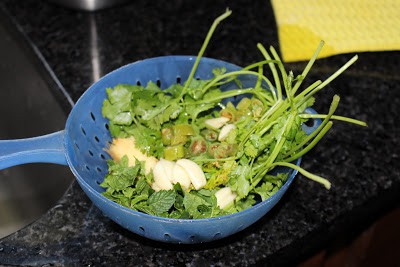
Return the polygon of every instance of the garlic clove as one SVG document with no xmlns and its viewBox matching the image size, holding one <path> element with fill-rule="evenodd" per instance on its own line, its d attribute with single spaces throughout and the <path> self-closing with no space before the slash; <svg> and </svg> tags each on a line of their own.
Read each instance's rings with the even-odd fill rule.
<svg viewBox="0 0 400 267">
<path fill-rule="evenodd" d="M 151 184 L 151 188 L 155 191 L 157 192 L 161 190 L 162 190 L 158 185 L 158 184 L 154 182 Z"/>
<path fill-rule="evenodd" d="M 165 164 L 166 163 L 160 160 L 155 165 L 153 169 L 153 174 L 154 182 L 158 187 L 161 190 L 169 190 L 174 189 L 170 180 L 171 178 L 167 176 L 167 174 L 164 166 Z"/>
<path fill-rule="evenodd" d="M 198 190 L 204 187 L 206 183 L 206 180 L 205 175 L 200 166 L 198 165 L 194 162 L 190 160 L 186 159 L 181 159 L 176 162 L 176 164 L 182 167 L 188 174 L 191 181 L 191 182 L 196 190 Z"/>
<path fill-rule="evenodd" d="M 224 187 L 216 192 L 215 194 L 217 201 L 217 205 L 222 209 L 223 209 L 233 202 L 237 196 L 237 194 L 233 192 L 232 191 L 230 187 Z"/>
<path fill-rule="evenodd" d="M 205 121 L 205 125 L 210 128 L 213 129 L 218 129 L 222 127 L 224 125 L 229 121 L 229 118 L 223 117 L 217 117 L 219 118 L 214 118 L 208 119 Z"/>
<path fill-rule="evenodd" d="M 152 170 L 153 170 L 155 166 L 158 162 L 158 159 L 154 157 L 148 157 L 145 162 L 145 173 L 146 175 L 150 174 Z"/>
<path fill-rule="evenodd" d="M 173 170 L 172 174 L 172 178 L 171 182 L 174 184 L 179 183 L 184 190 L 186 190 L 190 188 L 191 182 L 189 175 L 184 168 L 177 164 L 175 164 Z"/>
<path fill-rule="evenodd" d="M 236 125 L 232 124 L 227 124 L 223 126 L 220 132 L 218 137 L 218 141 L 224 141 L 228 136 L 231 131 L 236 128 Z"/>
<path fill-rule="evenodd" d="M 172 182 L 173 173 L 174 165 L 175 167 L 175 162 L 161 158 L 160 161 L 160 163 L 164 169 L 164 172 L 167 178 Z"/>
</svg>

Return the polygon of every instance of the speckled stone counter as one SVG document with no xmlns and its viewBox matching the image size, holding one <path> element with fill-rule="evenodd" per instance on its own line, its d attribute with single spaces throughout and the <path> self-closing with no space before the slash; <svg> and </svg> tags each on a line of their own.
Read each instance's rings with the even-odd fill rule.
<svg viewBox="0 0 400 267">
<path fill-rule="evenodd" d="M 317 148 L 303 158 L 303 167 L 312 172 L 330 178 L 333 186 L 329 191 L 299 175 L 280 203 L 256 224 L 231 237 L 211 243 L 196 245 L 172 245 L 150 241 L 125 230 L 104 216 L 89 200 L 75 181 L 56 206 L 36 222 L 0 241 L 0 264 L 7 265 L 129 266 L 136 265 L 159 266 L 218 266 L 285 265 L 294 264 L 338 239 L 351 238 L 388 211 L 398 206 L 400 195 L 399 143 L 400 139 L 399 117 L 400 113 L 400 77 L 398 73 L 400 52 L 382 52 L 378 53 L 361 53 L 358 62 L 320 94 L 315 110 L 326 112 L 334 92 L 342 97 L 337 113 L 367 121 L 368 128 L 336 122 L 332 130 Z M 206 53 L 207 56 L 230 61 L 239 65 L 245 65 L 262 58 L 256 47 L 257 41 L 278 48 L 277 32 L 272 9 L 268 1 L 139 1 L 94 13 L 80 12 L 60 7 L 46 1 L 24 0 L 2 0 L 0 7 L 18 31 L 23 34 L 37 55 L 42 65 L 57 86 L 55 91 L 67 113 L 71 109 L 70 102 L 75 101 L 99 77 L 120 66 L 144 58 L 174 54 L 196 54 L 213 19 L 230 6 L 234 14 L 218 28 Z M 353 55 L 339 55 L 317 61 L 308 81 L 326 78 Z M 298 74 L 305 62 L 287 65 Z"/>
</svg>

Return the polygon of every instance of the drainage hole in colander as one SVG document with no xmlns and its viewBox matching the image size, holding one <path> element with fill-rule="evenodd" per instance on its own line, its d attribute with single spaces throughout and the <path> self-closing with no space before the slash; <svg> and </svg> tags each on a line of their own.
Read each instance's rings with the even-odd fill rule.
<svg viewBox="0 0 400 267">
<path fill-rule="evenodd" d="M 176 79 L 176 83 L 179 84 L 181 84 L 181 78 L 179 75 Z"/>
<path fill-rule="evenodd" d="M 221 233 L 220 232 L 216 232 L 218 233 L 215 233 L 213 238 L 215 239 L 219 239 L 221 237 Z"/>
<path fill-rule="evenodd" d="M 106 159 L 105 155 L 104 154 L 100 154 L 100 158 L 104 160 Z"/>
<path fill-rule="evenodd" d="M 85 165 L 85 168 L 89 171 L 90 171 L 90 167 L 87 165 Z"/>
<path fill-rule="evenodd" d="M 88 150 L 89 155 L 92 156 L 94 155 L 92 151 L 90 150 Z"/>
<path fill-rule="evenodd" d="M 140 226 L 139 229 L 139 231 L 143 234 L 145 234 L 145 230 L 144 227 Z"/>
<path fill-rule="evenodd" d="M 136 83 L 136 85 L 141 86 L 141 82 L 138 80 Z"/>
<path fill-rule="evenodd" d="M 196 237 L 197 236 L 191 235 L 189 238 L 190 241 L 193 242 L 195 241 Z"/>
<path fill-rule="evenodd" d="M 96 184 L 100 185 L 102 182 L 101 182 L 97 180 L 96 179 Z"/>
<path fill-rule="evenodd" d="M 91 111 L 90 114 L 93 121 L 97 120 L 96 119 L 93 113 Z"/>
<path fill-rule="evenodd" d="M 100 174 L 102 172 L 101 168 L 97 167 L 96 169 Z"/>
<path fill-rule="evenodd" d="M 307 121 L 303 122 L 307 127 L 314 127 L 316 121 L 313 119 L 308 119 Z"/>
<path fill-rule="evenodd" d="M 164 240 L 168 241 L 171 240 L 171 236 L 167 233 L 165 233 L 164 236 Z"/>
<path fill-rule="evenodd" d="M 81 132 L 84 133 L 82 134 L 86 136 L 86 132 L 84 128 L 81 126 Z"/>
<path fill-rule="evenodd" d="M 156 81 L 156 84 L 159 88 L 161 86 L 161 82 L 158 78 Z"/>
<path fill-rule="evenodd" d="M 94 140 L 98 143 L 100 142 L 99 138 L 96 136 L 94 136 Z"/>
<path fill-rule="evenodd" d="M 80 150 L 80 149 L 77 143 L 75 142 L 74 144 L 77 149 Z"/>
<path fill-rule="evenodd" d="M 107 131 L 109 131 L 109 126 L 106 122 L 104 126 Z"/>
</svg>

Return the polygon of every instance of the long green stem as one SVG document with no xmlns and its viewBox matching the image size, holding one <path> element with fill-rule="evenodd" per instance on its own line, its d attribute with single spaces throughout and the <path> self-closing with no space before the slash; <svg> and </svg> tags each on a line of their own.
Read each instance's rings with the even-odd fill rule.
<svg viewBox="0 0 400 267">
<path fill-rule="evenodd" d="M 185 84 L 181 94 L 181 97 L 185 94 L 187 89 L 191 82 L 197 69 L 199 63 L 206 49 L 215 30 L 219 23 L 231 15 L 232 11 L 228 9 L 227 9 L 224 14 L 221 15 L 215 19 L 208 32 L 200 50 L 195 61 L 188 78 Z"/>
<path fill-rule="evenodd" d="M 288 118 L 280 135 L 278 136 L 276 145 L 270 155 L 266 161 L 265 166 L 269 166 L 270 165 L 274 162 L 280 151 L 282 147 L 286 140 L 285 137 L 286 137 L 288 132 L 291 128 L 295 117 L 295 113 L 291 113 Z"/>
<path fill-rule="evenodd" d="M 310 70 L 318 56 L 324 44 L 324 41 L 321 41 L 315 52 L 306 66 L 301 75 L 301 78 L 297 80 L 296 84 L 293 86 L 292 91 L 292 92 L 294 96 L 296 92 L 300 86 Z"/>
<path fill-rule="evenodd" d="M 339 95 L 335 95 L 331 103 L 329 111 L 327 115 L 319 126 L 311 133 L 301 142 L 296 146 L 291 149 L 285 156 L 289 156 L 299 150 L 320 132 L 325 126 L 328 122 L 329 120 L 336 110 L 338 106 L 340 99 Z M 305 114 L 299 114 L 300 118 L 303 115 L 307 115 Z"/>
<path fill-rule="evenodd" d="M 244 144 L 247 142 L 250 137 L 254 132 L 261 124 L 266 122 L 270 117 L 271 116 L 280 108 L 283 103 L 283 101 L 277 101 L 272 107 L 267 110 L 256 124 L 248 131 L 246 135 L 242 140 L 239 145 L 239 148 L 243 148 Z"/>
<path fill-rule="evenodd" d="M 323 82 L 320 80 L 318 80 L 316 81 L 305 89 L 300 93 L 296 96 L 295 95 L 294 101 L 296 101 L 300 100 L 306 95 L 320 85 Z"/>
<path fill-rule="evenodd" d="M 336 120 L 344 121 L 350 123 L 356 124 L 362 126 L 367 126 L 367 123 L 363 121 L 355 119 L 342 116 L 333 115 L 329 118 Z M 329 115 L 327 114 L 301 114 L 300 117 L 303 118 L 307 119 L 311 118 L 315 119 L 316 118 L 323 119 L 327 117 Z"/>
<path fill-rule="evenodd" d="M 230 72 L 220 75 L 214 79 L 210 81 L 207 85 L 202 88 L 203 93 L 207 92 L 207 90 L 214 86 L 220 81 L 233 76 L 234 77 L 238 76 L 239 75 L 253 75 L 258 77 L 265 81 L 269 87 L 272 94 L 273 94 L 274 96 L 275 92 L 273 89 L 272 83 L 270 82 L 268 78 L 263 75 L 259 73 L 254 71 L 244 70 L 240 70 L 238 71 L 234 71 Z"/>
<path fill-rule="evenodd" d="M 268 64 L 273 75 L 273 76 L 275 83 L 276 89 L 278 93 L 278 99 L 281 99 L 282 95 L 281 83 L 280 82 L 279 76 L 276 69 L 275 64 L 275 63 L 279 62 L 275 60 L 273 61 L 271 57 L 262 44 L 258 43 L 257 46 L 258 48 L 266 59 L 271 62 Z"/>
<path fill-rule="evenodd" d="M 291 168 L 296 170 L 302 174 L 303 175 L 312 180 L 322 184 L 324 185 L 326 189 L 330 189 L 331 187 L 331 183 L 326 179 L 322 177 L 311 173 L 302 168 L 297 165 L 291 163 L 285 162 L 275 162 L 271 165 L 276 166 L 283 166 Z"/>
<path fill-rule="evenodd" d="M 285 161 L 290 162 L 291 162 L 301 157 L 310 151 L 322 138 L 325 134 L 329 131 L 333 124 L 331 121 L 329 121 L 318 134 L 307 146 L 300 151 L 290 157 L 285 159 Z"/>
<path fill-rule="evenodd" d="M 334 73 L 318 86 L 301 99 L 299 104 L 302 104 L 306 102 L 315 94 L 322 89 L 336 78 L 354 63 L 358 58 L 358 56 L 356 55 L 352 58 L 344 65 L 338 70 Z"/>
<path fill-rule="evenodd" d="M 231 97 L 237 96 L 245 94 L 256 94 L 257 92 L 257 90 L 253 88 L 243 88 L 245 89 L 230 90 L 223 92 L 217 97 L 212 98 L 212 100 L 208 99 L 198 100 L 194 102 L 185 103 L 182 105 L 197 105 L 206 103 L 217 102 L 223 99 L 225 99 Z"/>
</svg>

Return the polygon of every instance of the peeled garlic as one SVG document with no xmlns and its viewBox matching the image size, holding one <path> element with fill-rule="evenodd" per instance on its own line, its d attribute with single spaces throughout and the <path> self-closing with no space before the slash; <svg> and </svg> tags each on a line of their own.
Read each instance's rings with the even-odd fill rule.
<svg viewBox="0 0 400 267">
<path fill-rule="evenodd" d="M 174 164 L 173 170 L 172 173 L 172 178 L 171 182 L 174 184 L 179 183 L 183 189 L 188 190 L 191 184 L 191 181 L 188 172 L 178 164 Z"/>
<path fill-rule="evenodd" d="M 229 121 L 229 118 L 225 117 L 220 117 L 216 118 L 208 119 L 205 121 L 205 125 L 210 128 L 214 129 L 218 129 L 222 127 L 224 125 Z"/>
<path fill-rule="evenodd" d="M 233 124 L 227 124 L 223 126 L 220 132 L 218 137 L 218 141 L 223 141 L 227 138 L 229 133 L 234 129 L 237 127 Z"/>
<path fill-rule="evenodd" d="M 180 159 L 175 163 L 184 169 L 187 173 L 189 176 L 191 182 L 196 190 L 198 190 L 204 187 L 206 183 L 206 180 L 205 175 L 200 166 L 198 165 L 194 162 L 190 160 L 186 159 Z"/>
<path fill-rule="evenodd" d="M 217 205 L 222 209 L 226 207 L 234 201 L 237 196 L 237 194 L 231 191 L 230 187 L 224 187 L 216 192 L 215 194 L 217 201 Z"/>
<path fill-rule="evenodd" d="M 154 181 L 151 185 L 151 187 L 154 191 L 158 192 L 158 191 L 162 190 Z"/>
<path fill-rule="evenodd" d="M 170 165 L 169 161 L 161 159 L 154 167 L 153 170 L 154 183 L 155 183 L 154 187 L 152 186 L 155 191 L 164 190 L 170 190 L 174 187 L 173 186 L 171 182 L 172 178 L 172 171 L 168 170 L 170 169 Z M 158 190 L 155 189 L 160 189 Z"/>
</svg>

